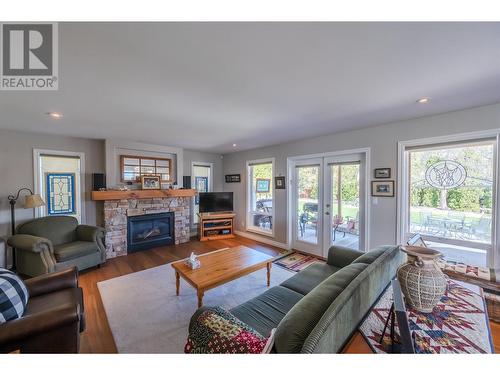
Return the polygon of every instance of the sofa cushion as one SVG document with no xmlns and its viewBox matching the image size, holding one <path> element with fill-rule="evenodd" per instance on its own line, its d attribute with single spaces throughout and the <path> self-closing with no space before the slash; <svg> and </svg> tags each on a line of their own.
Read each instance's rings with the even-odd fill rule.
<svg viewBox="0 0 500 375">
<path fill-rule="evenodd" d="M 95 242 L 83 241 L 75 241 L 68 243 L 62 244 L 54 247 L 54 253 L 56 258 L 58 262 L 62 262 L 81 257 L 82 256 L 97 252 L 99 250 Z"/>
<path fill-rule="evenodd" d="M 370 264 L 383 254 L 388 250 L 394 248 L 394 246 L 380 246 L 364 254 L 353 261 L 352 263 L 361 263 Z"/>
<path fill-rule="evenodd" d="M 301 351 L 304 342 L 331 304 L 337 297 L 368 265 L 363 263 L 358 263 L 347 266 L 336 272 L 321 283 L 294 305 L 281 321 L 277 328 L 275 338 L 275 348 L 278 353 L 297 353 Z"/>
<path fill-rule="evenodd" d="M 8 321 L 22 317 L 25 311 L 29 296 L 28 291 L 24 283 L 20 277 L 14 273 L 6 269 L 0 268 L 0 325 Z"/>
<path fill-rule="evenodd" d="M 240 320 L 248 325 L 267 338 L 272 329 L 278 326 L 281 320 L 287 313 L 300 299 L 304 297 L 303 295 L 287 288 L 280 286 L 275 286 L 262 294 L 230 310 L 230 312 Z"/>
<path fill-rule="evenodd" d="M 281 282 L 281 286 L 291 289 L 295 291 L 304 295 L 308 293 L 324 280 L 329 277 L 340 269 L 339 267 L 329 265 L 325 263 L 314 263 L 287 280 L 282 283 Z"/>
</svg>

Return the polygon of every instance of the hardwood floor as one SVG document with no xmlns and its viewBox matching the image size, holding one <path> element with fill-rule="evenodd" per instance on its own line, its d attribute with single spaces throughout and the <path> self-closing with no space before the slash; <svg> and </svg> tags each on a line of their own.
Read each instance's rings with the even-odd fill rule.
<svg viewBox="0 0 500 375">
<path fill-rule="evenodd" d="M 242 245 L 247 246 L 271 255 L 276 255 L 284 250 L 272 246 L 263 244 L 243 237 L 232 239 L 201 242 L 194 240 L 186 244 L 157 248 L 139 252 L 122 257 L 115 258 L 108 261 L 100 268 L 81 272 L 79 280 L 84 292 L 85 313 L 87 326 L 85 331 L 82 335 L 80 353 L 117 353 L 116 348 L 97 287 L 97 282 L 158 266 L 188 257 L 192 251 L 200 254 L 227 247 Z M 367 343 L 360 334 L 356 333 L 346 347 L 343 353 L 372 353 Z M 500 324 L 490 322 L 493 340 L 496 353 L 500 353 Z"/>
<path fill-rule="evenodd" d="M 80 353 L 116 353 L 117 351 L 105 313 L 97 286 L 98 282 L 165 264 L 188 257 L 193 250 L 197 255 L 223 248 L 244 245 L 274 256 L 278 254 L 284 250 L 271 246 L 262 244 L 252 240 L 237 236 L 235 239 L 231 239 L 202 242 L 195 240 L 185 244 L 157 248 L 139 252 L 109 260 L 99 268 L 84 271 L 80 274 L 79 281 L 84 293 L 84 298 L 86 321 L 86 329 L 81 338 Z"/>
</svg>

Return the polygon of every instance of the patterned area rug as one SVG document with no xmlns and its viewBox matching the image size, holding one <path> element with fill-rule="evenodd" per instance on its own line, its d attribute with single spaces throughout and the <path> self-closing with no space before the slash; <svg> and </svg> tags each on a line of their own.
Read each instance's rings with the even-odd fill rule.
<svg viewBox="0 0 500 375">
<path fill-rule="evenodd" d="M 432 313 L 423 313 L 407 308 L 410 328 L 417 352 L 445 354 L 446 353 L 493 353 L 493 348 L 484 299 L 479 295 L 468 289 L 450 280 L 446 292 Z M 388 328 L 381 344 L 379 342 L 392 302 L 392 288 L 388 287 L 360 327 L 361 332 L 375 353 L 389 353 L 390 339 Z M 399 332 L 396 326 L 396 340 L 399 340 Z"/>
<path fill-rule="evenodd" d="M 301 254 L 297 252 L 295 252 L 278 260 L 273 263 L 294 272 L 298 272 L 315 263 L 324 263 L 324 261 L 317 258 L 313 256 Z"/>
</svg>

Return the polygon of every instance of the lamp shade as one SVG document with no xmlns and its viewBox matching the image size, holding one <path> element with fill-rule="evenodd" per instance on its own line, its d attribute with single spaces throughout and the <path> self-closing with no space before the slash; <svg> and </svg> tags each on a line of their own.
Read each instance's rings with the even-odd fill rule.
<svg viewBox="0 0 500 375">
<path fill-rule="evenodd" d="M 25 197 L 25 201 L 24 208 L 34 208 L 38 207 L 45 206 L 45 203 L 39 194 L 31 194 L 33 195 L 28 195 Z"/>
</svg>

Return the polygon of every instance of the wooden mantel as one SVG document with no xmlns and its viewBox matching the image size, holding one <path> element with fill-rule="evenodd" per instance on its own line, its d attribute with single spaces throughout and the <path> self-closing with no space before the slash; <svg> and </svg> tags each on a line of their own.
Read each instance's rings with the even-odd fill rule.
<svg viewBox="0 0 500 375">
<path fill-rule="evenodd" d="M 158 198 L 188 197 L 192 197 L 195 196 L 195 189 L 170 189 L 168 190 L 138 190 L 120 191 L 116 190 L 98 191 L 92 191 L 92 200 L 96 201 L 115 200 L 137 199 Z"/>
</svg>

